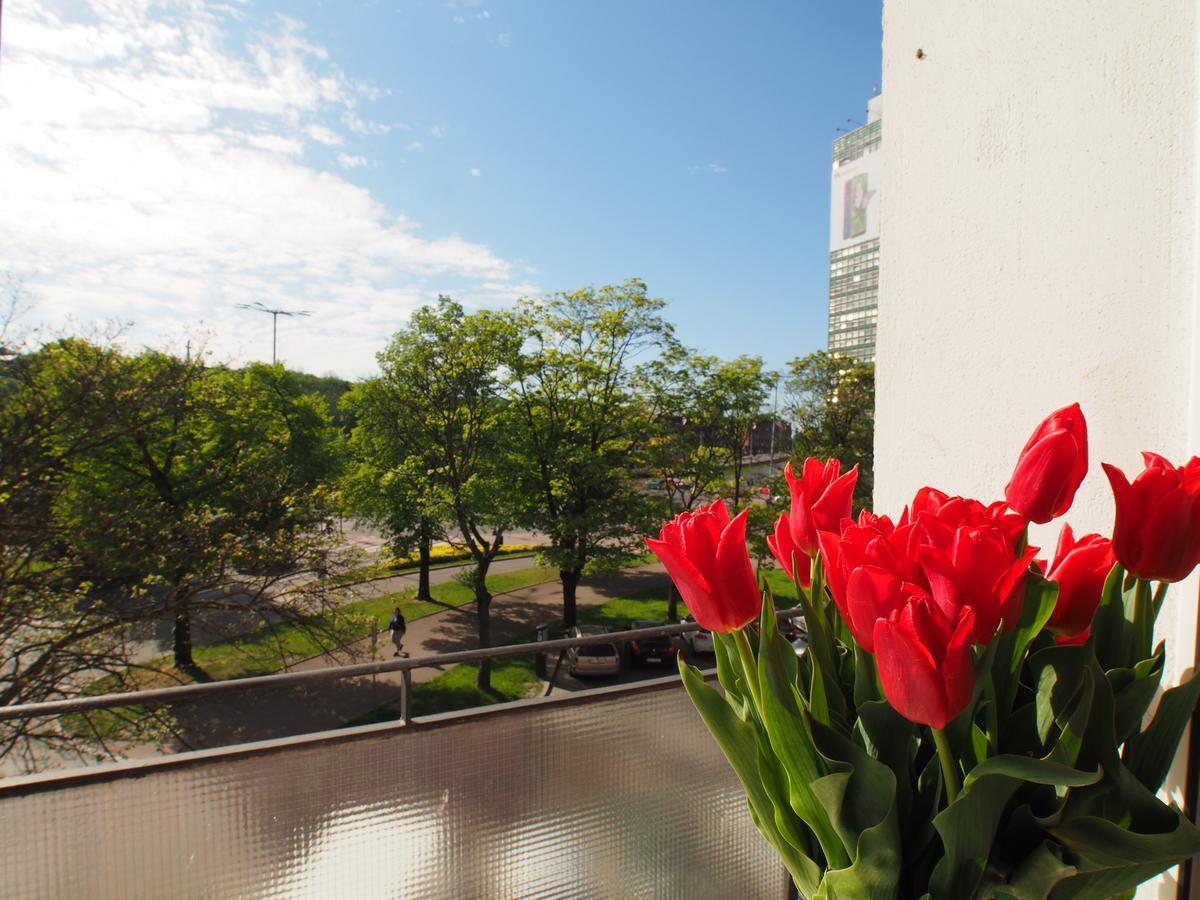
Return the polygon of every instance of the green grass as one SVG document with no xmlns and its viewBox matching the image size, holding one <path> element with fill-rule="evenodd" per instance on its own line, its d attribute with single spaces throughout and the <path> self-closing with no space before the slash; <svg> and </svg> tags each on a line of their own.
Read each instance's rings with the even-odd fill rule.
<svg viewBox="0 0 1200 900">
<path fill-rule="evenodd" d="M 778 606 L 785 606 L 779 601 L 786 601 L 788 607 L 797 605 L 799 601 L 796 586 L 781 569 L 759 570 L 760 577 L 764 579 L 770 588 Z"/>
<path fill-rule="evenodd" d="M 393 559 L 389 558 L 349 570 L 331 578 L 329 582 L 339 586 L 353 584 L 398 575 L 415 573 L 419 570 L 419 563 L 408 558 Z M 451 553 L 438 553 L 431 561 L 430 571 L 463 565 L 470 562 L 469 551 L 464 550 Z M 510 558 L 534 555 L 535 550 L 529 545 L 503 545 L 495 558 Z"/>
<path fill-rule="evenodd" d="M 533 657 L 517 657 L 493 660 L 491 670 L 491 692 L 480 691 L 476 685 L 478 666 L 473 663 L 455 666 L 426 683 L 416 685 L 413 690 L 413 714 L 419 716 L 489 705 L 523 699 L 536 693 L 541 683 L 536 675 Z M 347 722 L 347 726 L 351 726 L 397 720 L 400 714 L 397 704 L 387 704 Z"/>
<path fill-rule="evenodd" d="M 447 582 L 430 587 L 436 602 L 416 601 L 410 590 L 354 601 L 300 622 L 280 623 L 271 628 L 265 626 L 249 634 L 193 648 L 193 656 L 198 666 L 212 679 L 223 680 L 270 674 L 292 664 L 369 636 L 372 621 L 383 631 L 394 607 L 399 606 L 408 622 L 474 601 L 473 589 L 456 582 Z M 490 576 L 486 582 L 494 595 L 557 579 L 557 569 L 543 566 L 532 566 Z M 129 673 L 138 687 L 161 686 L 165 683 L 186 683 L 192 680 L 189 674 L 175 669 L 167 656 L 147 664 L 163 673 Z M 98 693 L 112 687 L 111 679 L 100 679 Z"/>
<path fill-rule="evenodd" d="M 197 648 L 194 653 L 197 664 L 214 678 L 225 679 L 267 674 L 283 668 L 285 664 L 313 657 L 329 650 L 370 636 L 372 621 L 383 631 L 394 607 L 398 606 L 408 622 L 454 607 L 474 602 L 473 589 L 454 581 L 431 586 L 431 594 L 436 602 L 416 601 L 409 590 L 351 602 L 314 618 L 304 624 L 286 623 L 271 629 L 263 628 L 249 635 Z M 488 576 L 487 585 L 494 595 L 557 579 L 557 569 L 543 566 L 532 566 L 517 570 Z"/>
</svg>

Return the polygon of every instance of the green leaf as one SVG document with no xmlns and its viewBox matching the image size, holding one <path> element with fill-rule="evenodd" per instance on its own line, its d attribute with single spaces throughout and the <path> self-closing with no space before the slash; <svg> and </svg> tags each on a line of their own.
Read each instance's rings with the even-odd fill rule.
<svg viewBox="0 0 1200 900">
<path fill-rule="evenodd" d="M 1003 721 L 1013 709 L 1019 684 L 1020 671 L 1025 660 L 1026 650 L 1035 637 L 1040 634 L 1053 612 L 1058 597 L 1058 585 L 1031 572 L 1026 576 L 1024 604 L 1014 629 L 991 643 L 997 646 L 995 660 L 991 667 L 996 693 L 998 720 Z"/>
<path fill-rule="evenodd" d="M 930 883 L 934 897 L 954 898 L 974 896 L 984 877 L 1001 815 L 1012 794 L 1026 782 L 1067 787 L 1094 784 L 1101 776 L 1101 772 L 1081 772 L 1070 766 L 1049 760 L 1011 755 L 1002 755 L 988 759 L 969 773 L 958 798 L 934 818 L 934 825 L 942 839 L 945 854 L 935 867 Z"/>
<path fill-rule="evenodd" d="M 994 885 L 995 897 L 1001 900 L 1046 900 L 1056 885 L 1077 872 L 1076 868 L 1063 861 L 1061 848 L 1052 842 L 1045 840 L 1016 865 L 1008 882 Z"/>
<path fill-rule="evenodd" d="M 881 699 L 874 657 L 860 646 L 854 642 L 854 703 L 856 708 L 860 707 L 867 703 L 877 701 Z"/>
<path fill-rule="evenodd" d="M 821 867 L 811 858 L 784 838 L 776 823 L 777 812 L 783 804 L 783 799 L 771 796 L 761 776 L 759 743 L 755 735 L 755 725 L 738 717 L 722 696 L 706 683 L 697 668 L 685 664 L 681 669 L 681 679 L 692 701 L 746 790 L 747 798 L 756 826 L 777 851 L 799 890 L 806 896 L 812 896 L 818 887 L 822 873 Z"/>
<path fill-rule="evenodd" d="M 1177 751 L 1181 739 L 1200 697 L 1200 673 L 1196 673 L 1187 681 L 1164 692 L 1151 722 L 1144 732 L 1135 735 L 1127 742 L 1124 753 L 1124 761 L 1134 776 L 1151 791 L 1156 791 L 1165 779 Z"/>
<path fill-rule="evenodd" d="M 1051 894 L 1053 899 L 1111 897 L 1131 889 L 1200 851 L 1200 832 L 1175 811 L 1175 825 L 1172 830 L 1149 834 L 1134 833 L 1103 818 L 1084 816 L 1069 819 L 1049 831 L 1072 856 L 1079 874 L 1062 881 Z"/>
<path fill-rule="evenodd" d="M 730 636 L 720 632 L 712 632 L 714 652 L 719 681 L 730 699 L 743 704 L 747 691 L 741 675 L 741 668 L 737 658 L 737 651 Z M 678 659 L 682 668 L 684 660 L 681 653 Z"/>
<path fill-rule="evenodd" d="M 813 562 L 811 592 L 799 591 L 800 604 L 804 609 L 808 640 L 806 654 L 812 661 L 812 680 L 809 692 L 810 706 L 815 717 L 829 724 L 838 723 L 837 727 L 847 732 L 845 701 L 838 678 L 838 658 L 834 633 L 835 622 L 832 615 L 826 615 L 826 603 L 812 599 L 821 597 L 824 590 L 824 577 L 819 555 Z"/>
<path fill-rule="evenodd" d="M 1106 579 L 1101 597 L 1101 601 L 1093 618 L 1091 636 L 1096 655 L 1103 671 L 1126 666 L 1126 625 L 1123 586 L 1126 573 L 1119 563 L 1114 565 Z"/>
<path fill-rule="evenodd" d="M 775 626 L 773 610 L 764 608 L 759 638 L 758 673 L 762 691 L 762 720 L 773 752 L 778 758 L 788 778 L 791 803 L 796 813 L 813 830 L 829 864 L 835 867 L 845 866 L 849 861 L 847 850 L 833 828 L 828 812 L 813 794 L 813 784 L 830 770 L 814 746 L 803 704 L 795 687 L 797 669 L 795 652 Z"/>
<path fill-rule="evenodd" d="M 902 852 L 897 813 L 897 778 L 890 768 L 867 754 L 863 749 L 834 730 L 814 721 L 811 725 L 814 742 L 821 753 L 837 771 L 818 780 L 813 786 L 813 793 L 830 813 L 831 820 L 843 843 L 851 852 L 851 865 L 841 868 L 829 868 L 817 897 L 881 900 L 898 897 Z"/>
<path fill-rule="evenodd" d="M 1138 663 L 1134 668 L 1112 670 L 1106 673 L 1114 694 L 1115 716 L 1115 736 L 1118 744 L 1123 743 L 1139 730 L 1144 716 L 1157 693 L 1163 672 L 1164 646 L 1160 644 L 1154 655 Z"/>
<path fill-rule="evenodd" d="M 1091 673 L 1087 667 L 1091 655 L 1085 646 L 1053 646 L 1032 655 L 1029 667 L 1037 687 L 1035 700 L 1038 738 L 1042 743 L 1042 753 L 1049 752 L 1056 761 L 1066 764 L 1074 764 L 1081 749 L 1094 696 L 1094 686 Z"/>
</svg>

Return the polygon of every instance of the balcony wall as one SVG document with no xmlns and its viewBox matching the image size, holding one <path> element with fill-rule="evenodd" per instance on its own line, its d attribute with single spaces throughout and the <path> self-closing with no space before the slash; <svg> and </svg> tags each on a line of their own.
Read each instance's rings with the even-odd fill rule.
<svg viewBox="0 0 1200 900">
<path fill-rule="evenodd" d="M 783 871 L 752 825 L 740 787 L 675 678 L 431 719 L 417 726 L 388 725 L 9 781 L 0 784 L 0 897 L 305 896 L 402 897 L 783 897 L 786 889 Z"/>
</svg>

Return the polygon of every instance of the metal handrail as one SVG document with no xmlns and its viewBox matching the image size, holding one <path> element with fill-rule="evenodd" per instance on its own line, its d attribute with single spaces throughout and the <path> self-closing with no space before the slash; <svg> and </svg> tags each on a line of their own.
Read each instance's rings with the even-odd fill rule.
<svg viewBox="0 0 1200 900">
<path fill-rule="evenodd" d="M 680 635 L 704 629 L 697 623 L 690 623 L 502 646 L 412 658 L 397 659 L 300 672 L 289 672 L 222 681 L 189 684 L 172 687 L 0 707 L 0 720 L 56 716 L 70 713 L 132 705 L 159 704 L 218 694 L 262 688 L 288 687 L 398 671 L 404 673 L 405 701 L 410 695 L 411 671 L 415 669 L 553 651 L 596 644 L 619 643 L 646 637 Z M 776 611 L 777 619 L 804 614 L 802 606 Z"/>
</svg>

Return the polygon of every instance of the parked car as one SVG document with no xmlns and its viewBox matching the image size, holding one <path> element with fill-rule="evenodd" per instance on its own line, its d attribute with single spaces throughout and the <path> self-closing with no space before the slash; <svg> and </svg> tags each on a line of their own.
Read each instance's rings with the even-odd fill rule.
<svg viewBox="0 0 1200 900">
<path fill-rule="evenodd" d="M 686 633 L 682 636 L 686 644 L 693 654 L 714 654 L 713 637 L 709 631 L 701 629 L 696 631 Z M 681 620 L 681 624 L 693 624 L 695 620 L 690 617 L 685 617 Z"/>
<path fill-rule="evenodd" d="M 566 655 L 566 663 L 570 674 L 575 676 L 608 675 L 619 674 L 621 665 L 620 651 L 616 643 L 599 643 L 570 648 Z M 580 637 L 609 633 L 609 629 L 602 626 L 585 626 L 574 627 L 567 636 Z"/>
<path fill-rule="evenodd" d="M 674 663 L 678 650 L 671 637 L 666 635 L 635 639 L 629 640 L 630 662 L 635 665 Z M 630 629 L 640 629 L 660 627 L 665 624 L 658 621 L 641 620 L 631 623 Z"/>
</svg>

